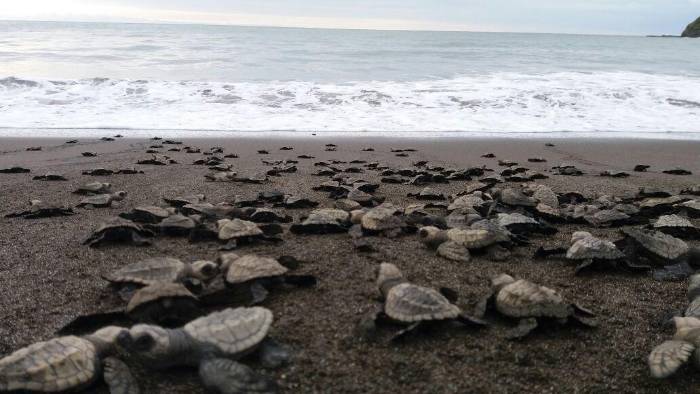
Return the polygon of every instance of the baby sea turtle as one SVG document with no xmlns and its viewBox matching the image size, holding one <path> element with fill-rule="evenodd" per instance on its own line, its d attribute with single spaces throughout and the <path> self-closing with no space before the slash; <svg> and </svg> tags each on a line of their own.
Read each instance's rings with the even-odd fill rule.
<svg viewBox="0 0 700 394">
<path fill-rule="evenodd" d="M 228 309 L 199 318 L 178 329 L 166 329 L 153 325 L 136 325 L 118 337 L 118 343 L 147 367 L 157 369 L 181 366 L 193 366 L 199 368 L 199 376 L 205 386 L 212 391 L 222 393 L 272 393 L 276 391 L 275 383 L 257 375 L 248 367 L 235 361 L 255 351 L 262 361 L 270 366 L 277 366 L 287 361 L 288 355 L 275 343 L 266 339 L 273 321 L 273 315 L 270 310 L 260 307 Z"/>
<path fill-rule="evenodd" d="M 163 200 L 168 204 L 176 208 L 179 208 L 185 205 L 191 204 L 195 204 L 206 201 L 205 195 L 201 194 L 197 194 L 193 195 L 170 197 L 164 197 Z"/>
<path fill-rule="evenodd" d="M 316 285 L 316 278 L 310 275 L 289 275 L 290 268 L 280 263 L 278 259 L 251 254 L 242 256 L 232 253 L 225 253 L 220 256 L 220 269 L 223 273 L 226 286 L 236 294 L 247 293 L 251 304 L 257 304 L 262 302 L 266 299 L 271 288 L 286 284 L 307 287 Z"/>
<path fill-rule="evenodd" d="M 290 232 L 297 234 L 318 234 L 341 233 L 347 232 L 350 226 L 350 214 L 344 210 L 323 208 L 312 211 L 300 224 L 295 223 L 290 228 Z"/>
<path fill-rule="evenodd" d="M 589 327 L 597 326 L 593 313 L 577 305 L 565 301 L 563 297 L 554 290 L 523 279 L 516 279 L 505 273 L 491 280 L 491 293 L 482 299 L 477 307 L 476 315 L 482 317 L 488 308 L 492 307 L 503 316 L 518 320 L 518 326 L 509 331 L 507 336 L 511 339 L 517 339 L 525 337 L 537 328 L 539 324 L 548 321 L 564 324 L 571 319 Z"/>
<path fill-rule="evenodd" d="M 578 263 L 575 272 L 577 274 L 581 271 L 595 264 L 609 265 L 624 261 L 625 255 L 617 247 L 614 243 L 594 237 L 593 235 L 587 232 L 579 231 L 572 234 L 572 244 L 566 253 L 566 258 Z"/>
<path fill-rule="evenodd" d="M 121 201 L 127 196 L 127 192 L 123 191 L 119 191 L 114 193 L 108 194 L 100 194 L 84 198 L 76 207 L 91 208 L 102 208 L 111 207 L 113 202 L 117 201 Z"/>
<path fill-rule="evenodd" d="M 65 336 L 34 344 L 16 351 L 0 360 L 0 391 L 11 391 L 51 392 L 81 390 L 88 387 L 98 380 L 101 375 L 109 387 L 110 393 L 129 394 L 138 394 L 139 390 L 136 382 L 125 363 L 111 356 L 116 353 L 115 344 L 118 336 L 125 331 L 123 328 L 111 326 L 82 337 L 74 336 Z"/>
<path fill-rule="evenodd" d="M 95 169 L 86 170 L 82 172 L 83 175 L 98 176 L 104 176 L 113 175 L 115 171 L 103 168 L 93 168 Z"/>
<path fill-rule="evenodd" d="M 133 222 L 121 218 L 115 217 L 107 220 L 98 227 L 83 243 L 92 247 L 103 245 L 109 243 L 129 243 L 139 246 L 150 245 L 151 241 L 145 238 L 152 237 L 154 233 Z"/>
<path fill-rule="evenodd" d="M 666 378 L 672 375 L 692 358 L 695 366 L 700 369 L 700 354 L 698 348 L 700 345 L 700 319 L 693 317 L 674 317 L 676 331 L 673 338 L 664 342 L 653 349 L 648 358 L 648 364 L 652 377 L 659 379 Z"/>
<path fill-rule="evenodd" d="M 656 230 L 672 236 L 684 239 L 696 239 L 700 238 L 700 230 L 696 227 L 687 219 L 681 216 L 675 215 L 666 215 L 658 218 L 651 227 Z"/>
<path fill-rule="evenodd" d="M 362 216 L 361 220 L 361 224 L 363 231 L 373 234 L 382 234 L 388 237 L 396 237 L 401 231 L 404 223 L 399 215 L 401 213 L 397 208 L 390 204 L 386 203 L 371 209 Z"/>
<path fill-rule="evenodd" d="M 389 263 L 381 263 L 379 269 L 376 283 L 384 302 L 383 311 L 377 314 L 372 318 L 376 323 L 385 320 L 407 326 L 392 337 L 392 340 L 400 338 L 422 325 L 433 322 L 457 321 L 466 325 L 472 325 L 483 326 L 483 322 L 468 315 L 450 301 L 447 297 L 436 290 L 409 283 L 398 268 L 394 265 Z"/>
<path fill-rule="evenodd" d="M 22 211 L 5 215 L 7 218 L 21 217 L 28 219 L 45 218 L 59 216 L 68 216 L 76 214 L 74 213 L 72 208 L 44 203 L 40 200 L 31 200 L 29 209 L 25 211 Z"/>
<path fill-rule="evenodd" d="M 0 169 L 0 173 L 9 174 L 13 174 L 28 173 L 32 171 L 29 169 L 17 166 L 11 166 L 13 167 L 1 168 Z"/>
<path fill-rule="evenodd" d="M 38 176 L 34 176 L 32 180 L 54 181 L 67 181 L 68 179 L 64 176 L 60 174 L 52 172 L 47 172 L 46 174 Z"/>
<path fill-rule="evenodd" d="M 198 223 L 194 218 L 179 214 L 174 214 L 165 218 L 155 225 L 146 225 L 147 229 L 148 227 L 165 235 L 177 237 L 180 236 L 188 236 L 197 225 Z"/>
<path fill-rule="evenodd" d="M 76 194 L 86 195 L 105 194 L 111 193 L 111 183 L 99 182 L 92 182 L 79 187 L 73 192 Z"/>
<path fill-rule="evenodd" d="M 643 257 L 654 263 L 661 265 L 668 265 L 677 263 L 686 258 L 690 250 L 689 246 L 683 241 L 670 235 L 657 231 L 640 228 L 628 227 L 621 230 L 625 237 L 625 252 L 631 260 L 635 260 L 639 257 Z"/>
<path fill-rule="evenodd" d="M 190 278 L 194 278 L 204 282 L 210 280 L 218 274 L 219 270 L 217 264 L 213 262 L 204 260 L 196 261 L 191 264 L 185 263 L 178 259 L 169 257 L 158 257 L 142 260 L 137 262 L 123 267 L 109 274 L 103 276 L 103 278 L 113 284 L 123 288 L 132 288 L 135 286 L 146 286 L 161 282 L 168 283 L 181 283 Z"/>
<path fill-rule="evenodd" d="M 222 219 L 217 222 L 219 240 L 228 242 L 241 243 L 246 243 L 251 242 L 264 236 L 263 232 L 256 223 L 239 219 Z"/>
<path fill-rule="evenodd" d="M 155 224 L 160 222 L 170 216 L 174 212 L 173 208 L 168 209 L 156 206 L 139 206 L 127 213 L 122 213 L 118 216 L 139 223 L 144 223 Z"/>
</svg>

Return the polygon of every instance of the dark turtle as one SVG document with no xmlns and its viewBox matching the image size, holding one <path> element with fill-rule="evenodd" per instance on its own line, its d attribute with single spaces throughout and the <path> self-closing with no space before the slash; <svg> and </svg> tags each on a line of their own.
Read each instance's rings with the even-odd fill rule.
<svg viewBox="0 0 700 394">
<path fill-rule="evenodd" d="M 127 192 L 123 191 L 119 191 L 114 193 L 108 194 L 100 194 L 92 196 L 87 197 L 80 201 L 77 207 L 92 208 L 102 208 L 111 207 L 113 202 L 117 201 L 121 201 L 127 196 Z"/>
<path fill-rule="evenodd" d="M 171 327 L 180 325 L 188 322 L 200 315 L 200 310 L 197 298 L 183 285 L 179 283 L 155 282 L 134 292 L 126 307 L 126 315 L 134 321 Z"/>
<path fill-rule="evenodd" d="M 151 228 L 169 236 L 188 236 L 191 232 L 198 224 L 196 220 L 187 216 L 179 214 L 173 214 L 163 219 L 155 225 L 147 225 L 148 228 Z"/>
<path fill-rule="evenodd" d="M 431 323 L 456 321 L 470 326 L 474 325 L 481 326 L 485 323 L 466 314 L 456 305 L 451 302 L 447 297 L 436 290 L 409 283 L 395 265 L 387 263 L 383 263 L 379 266 L 376 284 L 384 301 L 382 311 L 373 315 L 371 321 L 377 323 L 385 321 L 405 326 L 402 330 L 392 336 L 392 340 L 398 339 L 424 325 Z"/>
<path fill-rule="evenodd" d="M 0 168 L 0 173 L 9 174 L 13 174 L 28 173 L 32 172 L 29 169 L 17 166 L 11 166 L 13 167 L 4 168 Z"/>
<path fill-rule="evenodd" d="M 491 279 L 491 292 L 479 302 L 476 313 L 477 317 L 483 317 L 489 308 L 493 308 L 500 314 L 506 317 L 518 320 L 518 325 L 507 333 L 508 339 L 519 339 L 528 335 L 542 323 L 546 321 L 553 321 L 560 324 L 564 324 L 571 319 L 589 327 L 594 327 L 598 325 L 594 319 L 595 315 L 589 311 L 569 302 L 565 301 L 563 297 L 554 290 L 523 279 L 518 280 L 506 274 Z"/>
<path fill-rule="evenodd" d="M 174 213 L 168 209 L 156 206 L 139 206 L 127 213 L 122 213 L 118 216 L 139 223 L 144 223 L 155 224 L 160 222 Z"/>
<path fill-rule="evenodd" d="M 314 208 L 318 206 L 318 202 L 306 198 L 294 196 L 286 196 L 283 201 L 283 202 L 275 204 L 275 207 L 282 207 L 290 209 L 301 209 Z"/>
<path fill-rule="evenodd" d="M 143 174 L 144 172 L 133 167 L 127 167 L 119 169 L 114 173 L 117 174 L 126 175 Z"/>
<path fill-rule="evenodd" d="M 692 218 L 696 218 L 700 217 L 700 201 L 694 200 L 690 200 L 692 201 L 688 201 L 675 205 L 679 210 L 687 215 Z"/>
<path fill-rule="evenodd" d="M 678 167 L 671 169 L 665 170 L 662 172 L 666 174 L 677 175 L 692 175 L 692 172 L 688 170 Z"/>
<path fill-rule="evenodd" d="M 92 247 L 100 246 L 109 243 L 129 243 L 139 246 L 150 245 L 151 241 L 145 238 L 155 235 L 152 231 L 145 229 L 139 225 L 126 219 L 115 217 L 107 220 L 98 227 L 83 243 Z"/>
<path fill-rule="evenodd" d="M 415 193 L 409 193 L 408 196 L 413 197 L 419 200 L 444 200 L 445 196 L 437 191 L 429 187 L 426 187 L 418 193 L 414 194 Z"/>
<path fill-rule="evenodd" d="M 664 342 L 653 349 L 648 358 L 648 363 L 650 371 L 652 377 L 659 379 L 667 378 L 672 375 L 682 366 L 690 361 L 691 357 L 696 368 L 700 368 L 700 354 L 698 350 L 700 346 L 700 319 L 693 317 L 675 317 L 674 320 L 676 331 L 673 338 Z"/>
<path fill-rule="evenodd" d="M 52 172 L 47 172 L 46 174 L 38 176 L 34 176 L 32 180 L 54 181 L 67 181 L 68 179 L 64 176 L 60 174 Z"/>
<path fill-rule="evenodd" d="M 535 198 L 527 196 L 519 189 L 511 188 L 507 188 L 502 190 L 495 193 L 495 196 L 498 201 L 506 205 L 516 207 L 534 207 L 539 203 Z"/>
<path fill-rule="evenodd" d="M 93 152 L 85 151 L 87 152 L 83 152 L 80 154 L 84 157 L 96 157 L 97 155 L 97 153 Z"/>
<path fill-rule="evenodd" d="M 118 343 L 136 359 L 148 368 L 159 369 L 181 366 L 193 366 L 199 368 L 199 376 L 205 387 L 214 392 L 225 393 L 275 393 L 276 389 L 275 383 L 259 376 L 248 367 L 235 361 L 256 351 L 265 365 L 278 366 L 287 361 L 288 354 L 271 340 L 265 340 L 272 324 L 273 315 L 270 310 L 260 307 L 227 309 L 199 318 L 178 329 L 167 329 L 154 325 L 135 325 L 127 332 L 119 336 Z"/>
<path fill-rule="evenodd" d="M 78 188 L 73 192 L 76 194 L 87 195 L 106 194 L 111 193 L 111 183 L 97 182 L 92 182 L 82 186 Z"/>
<path fill-rule="evenodd" d="M 218 236 L 221 241 L 238 241 L 253 240 L 261 237 L 265 234 L 263 232 L 256 223 L 239 219 L 222 219 L 217 222 L 218 232 Z"/>
<path fill-rule="evenodd" d="M 533 233 L 552 234 L 557 232 L 557 229 L 528 216 L 518 213 L 499 213 L 497 216 L 497 224 L 515 234 L 526 234 Z"/>
<path fill-rule="evenodd" d="M 32 200 L 30 203 L 30 207 L 27 211 L 22 211 L 5 215 L 7 218 L 21 217 L 28 219 L 45 218 L 59 216 L 67 216 L 74 215 L 73 208 L 56 205 L 48 204 L 38 200 Z"/>
<path fill-rule="evenodd" d="M 168 204 L 174 207 L 179 208 L 185 205 L 192 204 L 196 204 L 202 202 L 206 200 L 205 196 L 202 194 L 196 194 L 194 195 L 181 196 L 171 197 L 164 197 L 163 200 Z"/>
<path fill-rule="evenodd" d="M 651 167 L 648 165 L 642 164 L 638 164 L 634 167 L 633 171 L 638 172 L 645 172 Z"/>
<path fill-rule="evenodd" d="M 629 224 L 633 221 L 630 216 L 615 209 L 605 209 L 589 214 L 583 216 L 584 220 L 596 227 L 615 227 Z"/>
<path fill-rule="evenodd" d="M 5 392 L 29 391 L 34 392 L 59 392 L 81 390 L 90 386 L 102 376 L 109 387 L 110 394 L 139 394 L 139 389 L 134 378 L 125 364 L 113 356 L 116 352 L 116 339 L 126 330 L 120 327 L 109 326 L 85 336 L 64 336 L 36 343 L 16 351 L 0 360 L 0 391 Z"/>
<path fill-rule="evenodd" d="M 681 194 L 685 194 L 697 196 L 700 196 L 700 185 L 695 185 L 682 190 L 681 193 Z"/>
<path fill-rule="evenodd" d="M 113 175 L 115 171 L 103 168 L 93 168 L 95 169 L 87 170 L 82 172 L 83 175 L 98 176 L 102 176 Z"/>
<path fill-rule="evenodd" d="M 625 255 L 617 247 L 614 243 L 597 238 L 586 232 L 579 231 L 572 234 L 572 244 L 566 253 L 566 258 L 570 260 L 574 261 L 578 264 L 575 271 L 577 274 L 584 269 L 594 265 L 613 266 L 625 260 Z"/>
<path fill-rule="evenodd" d="M 599 174 L 603 177 L 622 178 L 626 178 L 630 176 L 630 174 L 626 172 L 622 171 L 611 170 L 607 170 Z"/>
</svg>

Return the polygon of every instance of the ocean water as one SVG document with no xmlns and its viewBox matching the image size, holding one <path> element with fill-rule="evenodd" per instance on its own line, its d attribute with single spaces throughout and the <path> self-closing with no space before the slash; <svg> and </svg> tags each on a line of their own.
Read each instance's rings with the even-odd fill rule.
<svg viewBox="0 0 700 394">
<path fill-rule="evenodd" d="M 149 130 L 166 130 L 177 135 L 225 135 L 238 132 L 376 132 L 392 135 L 507 135 L 541 133 L 575 135 L 667 136 L 671 138 L 700 138 L 700 40 L 668 38 L 534 34 L 440 32 L 405 32 L 170 25 L 25 22 L 0 22 L 0 136 L 59 135 L 71 128 L 70 134 L 102 135 L 104 128 L 126 129 L 134 135 L 151 134 Z"/>
</svg>

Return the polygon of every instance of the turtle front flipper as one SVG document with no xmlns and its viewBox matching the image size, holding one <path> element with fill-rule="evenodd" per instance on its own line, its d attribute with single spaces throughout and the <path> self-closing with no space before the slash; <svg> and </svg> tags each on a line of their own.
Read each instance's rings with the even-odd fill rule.
<svg viewBox="0 0 700 394">
<path fill-rule="evenodd" d="M 103 362 L 103 377 L 106 384 L 108 385 L 110 394 L 139 394 L 140 390 L 137 382 L 126 364 L 122 361 L 113 357 L 108 357 Z"/>
<path fill-rule="evenodd" d="M 267 393 L 277 393 L 277 387 L 276 383 L 266 378 L 261 376 L 248 367 L 244 365 L 228 359 L 216 358 L 212 359 L 206 359 L 201 362 L 199 369 L 199 376 L 206 388 L 220 394 Z"/>
<path fill-rule="evenodd" d="M 695 350 L 695 346 L 688 342 L 676 340 L 671 340 L 662 343 L 652 350 L 648 359 L 649 368 L 652 376 L 659 379 L 668 377 L 675 373 L 679 368 L 687 362 Z"/>
<path fill-rule="evenodd" d="M 250 306 L 258 305 L 265 301 L 269 295 L 269 291 L 265 287 L 265 286 L 258 282 L 254 282 L 250 284 L 249 288 L 251 299 L 249 303 Z"/>
<path fill-rule="evenodd" d="M 290 361 L 291 357 L 289 349 L 287 347 L 268 337 L 260 344 L 257 350 L 257 356 L 263 367 L 271 369 L 278 368 L 286 364 Z"/>
<path fill-rule="evenodd" d="M 284 283 L 295 286 L 300 287 L 314 287 L 317 283 L 317 278 L 312 275 L 286 275 L 283 277 Z"/>
<path fill-rule="evenodd" d="M 582 272 L 587 270 L 593 266 L 594 264 L 594 260 L 592 259 L 584 259 L 586 260 L 581 260 L 581 261 L 576 267 L 574 273 L 574 275 L 578 275 Z"/>
<path fill-rule="evenodd" d="M 526 318 L 520 320 L 518 325 L 512 329 L 508 331 L 506 335 L 508 339 L 514 340 L 521 339 L 527 336 L 534 330 L 538 327 L 538 323 L 536 318 Z"/>
<path fill-rule="evenodd" d="M 483 327 L 488 325 L 488 323 L 480 318 L 470 315 L 464 312 L 462 312 L 457 316 L 456 320 L 466 326 L 473 327 Z"/>
<path fill-rule="evenodd" d="M 391 336 L 390 341 L 393 342 L 400 341 L 402 340 L 412 333 L 416 332 L 422 324 L 424 322 L 420 321 L 411 324 L 395 333 Z"/>
<path fill-rule="evenodd" d="M 474 309 L 473 317 L 480 319 L 483 319 L 486 313 L 490 306 L 492 306 L 496 293 L 493 289 L 489 291 L 489 293 L 484 295 L 477 303 Z"/>
</svg>

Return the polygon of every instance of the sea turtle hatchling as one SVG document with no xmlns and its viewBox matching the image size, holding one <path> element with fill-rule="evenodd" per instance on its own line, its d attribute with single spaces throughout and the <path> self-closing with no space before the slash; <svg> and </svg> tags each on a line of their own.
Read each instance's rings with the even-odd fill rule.
<svg viewBox="0 0 700 394">
<path fill-rule="evenodd" d="M 347 232 L 350 226 L 350 213 L 340 209 L 323 208 L 314 210 L 300 223 L 293 224 L 290 228 L 290 232 L 297 234 L 318 234 L 341 233 Z"/>
<path fill-rule="evenodd" d="M 652 228 L 656 230 L 675 237 L 685 239 L 696 239 L 700 238 L 700 230 L 696 227 L 687 219 L 678 215 L 665 215 L 660 217 L 653 223 Z"/>
<path fill-rule="evenodd" d="M 105 194 L 111 193 L 111 189 L 112 185 L 111 183 L 99 182 L 91 182 L 77 188 L 74 192 L 76 194 L 86 195 Z"/>
<path fill-rule="evenodd" d="M 29 210 L 11 213 L 4 216 L 8 218 L 21 217 L 27 219 L 46 218 L 50 217 L 75 215 L 75 213 L 72 208 L 58 205 L 47 204 L 40 200 L 31 200 Z"/>
<path fill-rule="evenodd" d="M 633 262 L 639 257 L 643 257 L 652 262 L 661 265 L 670 265 L 682 262 L 686 259 L 690 251 L 690 247 L 683 241 L 670 235 L 657 231 L 640 228 L 628 227 L 621 230 L 625 238 L 622 243 L 625 245 L 624 251 Z"/>
<path fill-rule="evenodd" d="M 156 257 L 143 260 L 130 264 L 103 276 L 103 278 L 118 288 L 130 299 L 131 293 L 136 287 L 148 286 L 158 283 L 182 283 L 191 278 L 206 282 L 214 278 L 219 272 L 219 268 L 217 264 L 211 261 L 203 260 L 196 261 L 190 264 L 185 263 L 178 259 L 170 257 Z"/>
<path fill-rule="evenodd" d="M 504 316 L 518 320 L 518 325 L 507 333 L 509 339 L 517 339 L 525 337 L 545 321 L 553 321 L 564 325 L 571 319 L 589 327 L 597 326 L 593 313 L 577 305 L 568 302 L 558 293 L 554 290 L 523 279 L 516 279 L 509 275 L 503 274 L 491 279 L 491 291 L 478 303 L 475 315 L 482 318 L 488 309 L 492 308 Z"/>
<path fill-rule="evenodd" d="M 102 376 L 112 394 L 138 394 L 139 390 L 136 382 L 125 363 L 111 356 L 115 353 L 115 344 L 119 335 L 126 331 L 122 328 L 110 326 L 85 336 L 64 336 L 37 343 L 21 349 L 0 360 L 0 391 L 7 392 L 27 391 L 36 392 L 52 392 L 80 390 L 90 386 Z"/>
<path fill-rule="evenodd" d="M 424 325 L 431 323 L 456 321 L 465 325 L 474 326 L 483 326 L 484 322 L 468 315 L 439 291 L 409 283 L 398 268 L 394 264 L 383 263 L 379 266 L 376 283 L 384 302 L 382 311 L 374 314 L 371 319 L 372 323 L 379 323 L 384 321 L 405 326 L 402 330 L 392 336 L 392 340 L 398 339 Z"/>
<path fill-rule="evenodd" d="M 575 272 L 577 274 L 583 270 L 594 265 L 613 265 L 625 261 L 625 254 L 621 252 L 613 242 L 600 239 L 587 232 L 580 231 L 574 233 L 571 240 L 572 246 L 566 251 L 566 258 L 578 263 Z"/>
<path fill-rule="evenodd" d="M 127 192 L 123 191 L 119 191 L 114 193 L 108 194 L 100 194 L 84 198 L 76 207 L 91 208 L 104 208 L 111 207 L 113 202 L 121 201 L 127 196 Z"/>
<path fill-rule="evenodd" d="M 164 208 L 156 206 L 137 206 L 130 212 L 122 213 L 118 216 L 139 223 L 155 224 L 160 222 L 172 215 L 176 210 L 173 208 Z"/>
<path fill-rule="evenodd" d="M 652 377 L 659 379 L 667 378 L 672 375 L 692 358 L 696 368 L 700 368 L 700 352 L 697 347 L 700 347 L 700 319 L 693 317 L 675 317 L 674 320 L 676 331 L 673 338 L 664 342 L 653 349 L 648 358 L 648 364 L 650 371 Z"/>
<path fill-rule="evenodd" d="M 94 247 L 110 243 L 128 243 L 140 246 L 150 245 L 151 241 L 145 238 L 149 237 L 153 237 L 154 233 L 131 221 L 117 217 L 107 219 L 82 243 Z"/>
<path fill-rule="evenodd" d="M 264 378 L 245 365 L 236 361 L 252 353 L 256 353 L 265 366 L 276 367 L 287 361 L 288 355 L 286 351 L 267 337 L 273 321 L 273 315 L 270 310 L 260 307 L 226 309 L 197 319 L 178 329 L 167 329 L 154 325 L 138 324 L 118 336 L 118 343 L 147 368 L 160 369 L 181 366 L 198 367 L 200 379 L 206 388 L 219 393 L 273 393 L 277 390 L 275 383 Z"/>
<path fill-rule="evenodd" d="M 316 285 L 316 278 L 311 275 L 299 275 L 289 274 L 290 270 L 296 268 L 298 261 L 288 256 L 278 259 L 251 254 L 240 256 L 234 253 L 222 253 L 219 258 L 220 264 L 219 269 L 223 275 L 223 286 L 216 280 L 206 286 L 201 295 L 203 302 L 208 305 L 221 304 L 220 300 L 228 299 L 232 302 L 238 299 L 244 299 L 248 305 L 258 304 L 264 301 L 272 288 L 284 285 L 290 285 L 302 287 L 308 287 Z"/>
</svg>

